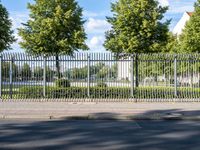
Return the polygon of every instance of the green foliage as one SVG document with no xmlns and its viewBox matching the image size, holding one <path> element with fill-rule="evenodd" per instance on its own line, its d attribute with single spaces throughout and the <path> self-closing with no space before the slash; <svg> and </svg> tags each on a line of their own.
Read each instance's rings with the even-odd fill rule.
<svg viewBox="0 0 200 150">
<path fill-rule="evenodd" d="M 28 8 L 30 11 L 30 18 L 27 23 L 23 27 L 19 29 L 19 34 L 23 40 L 20 44 L 23 49 L 24 47 L 27 52 L 39 54 L 66 54 L 71 55 L 76 50 L 82 49 L 84 50 L 88 48 L 85 43 L 86 35 L 83 26 L 84 22 L 82 18 L 82 8 L 79 7 L 77 2 L 73 0 L 35 0 L 35 4 L 28 4 Z"/>
<path fill-rule="evenodd" d="M 34 86 L 30 87 L 23 87 L 19 89 L 19 94 L 18 92 L 16 97 L 19 98 L 17 97 L 22 98 L 36 98 L 34 99 L 39 98 L 43 98 L 43 87 L 37 86 Z"/>
<path fill-rule="evenodd" d="M 10 74 L 10 62 L 3 62 L 2 65 L 2 77 L 4 81 L 9 80 Z M 12 63 L 12 69 L 13 73 L 12 71 L 13 75 L 12 76 L 15 81 L 16 79 L 17 78 L 19 74 L 18 67 L 15 63 Z"/>
<path fill-rule="evenodd" d="M 26 63 L 25 63 L 22 68 L 20 74 L 22 78 L 22 80 L 29 80 L 31 78 L 32 72 L 30 66 Z"/>
<path fill-rule="evenodd" d="M 175 53 L 181 53 L 180 49 L 180 45 L 178 39 L 179 38 L 175 35 L 172 34 L 174 33 L 169 32 L 168 35 L 168 41 L 167 45 L 166 45 L 162 47 L 161 48 L 162 52 Z"/>
<path fill-rule="evenodd" d="M 105 87 L 103 88 L 107 87 L 107 84 L 103 82 L 98 82 L 96 86 L 99 87 Z"/>
<path fill-rule="evenodd" d="M 109 78 L 107 79 L 112 78 L 116 78 L 117 76 L 117 67 L 118 69 L 117 63 L 115 64 L 110 67 L 105 65 L 98 71 L 96 75 L 97 75 L 97 78 L 104 79 L 105 78 Z"/>
<path fill-rule="evenodd" d="M 66 79 L 57 79 L 55 82 L 56 87 L 65 88 L 66 87 L 70 87 L 70 81 Z"/>
<path fill-rule="evenodd" d="M 39 67 L 36 67 L 34 70 L 34 78 L 37 80 L 42 80 L 43 76 L 43 68 Z"/>
<path fill-rule="evenodd" d="M 75 68 L 71 70 L 71 78 L 74 79 L 83 79 L 87 78 L 88 69 L 87 66 L 86 67 L 80 68 Z"/>
<path fill-rule="evenodd" d="M 130 88 L 114 87 L 91 87 L 90 90 L 91 98 L 98 99 L 103 99 L 107 98 L 114 99 L 126 99 L 131 98 L 130 93 L 131 92 Z M 174 88 L 170 87 L 139 87 L 134 90 L 134 98 L 145 99 L 150 99 L 159 98 L 168 99 L 175 98 L 174 93 Z M 87 87 L 71 87 L 65 88 L 51 87 L 47 87 L 47 98 L 54 98 L 52 99 L 59 98 L 66 99 L 71 98 L 75 98 L 82 99 L 87 98 Z M 35 87 L 24 87 L 19 89 L 19 93 L 16 96 L 16 98 L 42 98 L 42 92 L 43 87 L 39 86 Z M 198 98 L 200 95 L 200 88 L 178 88 L 178 98 Z"/>
<path fill-rule="evenodd" d="M 168 26 L 170 22 L 168 19 L 166 22 L 160 21 L 164 18 L 163 14 L 167 11 L 168 7 L 161 7 L 156 0 L 120 0 L 112 4 L 111 10 L 114 14 L 113 17 L 107 17 L 107 21 L 111 24 L 112 28 L 110 31 L 106 32 L 106 40 L 104 44 L 106 49 L 113 52 L 117 54 L 124 53 L 128 53 L 130 54 L 135 53 L 139 53 L 160 52 L 160 48 L 167 45 L 168 39 Z"/>
<path fill-rule="evenodd" d="M 37 80 L 43 80 L 43 77 L 44 69 L 40 67 L 38 67 L 34 69 L 34 78 Z M 47 82 L 52 81 L 55 74 L 55 70 L 54 72 L 51 68 L 47 67 L 46 68 L 46 80 Z"/>
<path fill-rule="evenodd" d="M 190 19 L 187 23 L 184 30 L 183 31 L 182 35 L 180 37 L 181 52 L 186 53 L 194 53 L 192 52 L 199 53 L 200 51 L 200 19 L 200 0 L 197 0 L 197 1 L 194 6 L 195 8 L 195 10 Z"/>
<path fill-rule="evenodd" d="M 85 50 L 89 49 L 85 43 L 86 35 L 83 25 L 85 21 L 83 20 L 82 15 L 82 9 L 75 0 L 35 0 L 35 4 L 28 4 L 28 8 L 30 11 L 30 18 L 27 22 L 23 27 L 19 29 L 19 35 L 24 39 L 20 43 L 21 47 L 25 49 L 29 53 L 39 54 L 55 55 L 56 57 L 56 69 L 57 73 L 56 74 L 58 78 L 61 78 L 60 68 L 59 61 L 59 54 L 72 55 L 76 51 L 81 50 L 79 49 Z"/>
<path fill-rule="evenodd" d="M 9 15 L 6 9 L 1 3 L 1 0 L 0 2 L 0 52 L 3 52 L 1 51 L 9 49 L 11 48 L 11 44 L 16 41 L 15 40 L 15 39 L 13 35 L 11 34 L 13 34 L 13 30 L 11 30 L 12 24 L 10 18 L 9 20 Z"/>
<path fill-rule="evenodd" d="M 116 64 L 114 65 L 110 68 L 103 63 L 98 63 L 92 66 L 90 66 L 90 76 L 94 76 L 93 75 L 97 76 L 97 78 L 103 78 L 107 76 L 108 76 L 109 72 L 114 78 L 116 76 L 117 66 Z M 66 78 L 71 79 L 86 79 L 88 75 L 88 66 L 84 66 L 86 67 L 78 68 L 74 68 L 67 70 L 64 74 Z"/>
<path fill-rule="evenodd" d="M 100 70 L 99 71 L 97 74 L 97 78 L 104 78 L 108 77 L 109 69 L 109 67 L 107 66 L 105 66 Z"/>
</svg>

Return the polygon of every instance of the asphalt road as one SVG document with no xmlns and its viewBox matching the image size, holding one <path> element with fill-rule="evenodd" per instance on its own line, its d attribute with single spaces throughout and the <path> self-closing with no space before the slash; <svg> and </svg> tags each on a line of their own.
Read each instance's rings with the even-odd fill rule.
<svg viewBox="0 0 200 150">
<path fill-rule="evenodd" d="M 0 120 L 0 150 L 70 150 L 138 150 L 180 150 L 200 150 L 200 122 L 182 121 L 110 121 L 87 121 L 89 120 L 77 121 L 58 120 L 50 121 L 28 121 Z"/>
</svg>

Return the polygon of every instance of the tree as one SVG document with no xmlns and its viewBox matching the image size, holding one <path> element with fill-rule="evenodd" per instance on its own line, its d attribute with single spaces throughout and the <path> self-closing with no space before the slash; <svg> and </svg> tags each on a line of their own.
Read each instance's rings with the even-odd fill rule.
<svg viewBox="0 0 200 150">
<path fill-rule="evenodd" d="M 109 79 L 112 78 L 116 78 L 117 76 L 117 66 L 118 68 L 117 64 L 112 65 L 111 67 L 107 66 L 104 64 L 104 66 L 101 66 L 103 67 L 99 70 L 98 71 L 96 75 L 97 75 L 97 78 L 104 79 L 105 78 Z"/>
<path fill-rule="evenodd" d="M 179 53 L 180 51 L 180 46 L 178 41 L 178 37 L 172 33 L 170 31 L 168 34 L 168 41 L 167 45 L 163 47 L 165 49 L 162 51 L 166 52 L 173 53 Z"/>
<path fill-rule="evenodd" d="M 197 0 L 197 1 L 194 6 L 195 8 L 195 10 L 190 19 L 187 23 L 184 30 L 183 31 L 182 35 L 180 37 L 181 52 L 188 53 L 194 52 L 199 53 L 200 51 L 200 19 L 200 0 Z"/>
<path fill-rule="evenodd" d="M 22 68 L 21 71 L 21 76 L 23 80 L 27 80 L 31 78 L 32 72 L 30 66 L 26 63 L 25 63 Z"/>
<path fill-rule="evenodd" d="M 15 40 L 14 36 L 11 34 L 13 34 L 13 30 L 11 30 L 12 24 L 10 18 L 9 20 L 9 15 L 6 9 L 1 3 L 1 0 L 0 2 L 0 52 L 2 52 L 4 50 L 10 49 L 11 47 L 11 45 Z"/>
<path fill-rule="evenodd" d="M 76 68 L 72 69 L 71 75 L 72 79 L 83 79 L 87 78 L 87 67 L 82 67 L 84 68 Z"/>
<path fill-rule="evenodd" d="M 107 66 L 103 67 L 97 74 L 97 78 L 98 78 L 102 79 L 107 77 L 109 72 L 109 67 Z"/>
<path fill-rule="evenodd" d="M 107 21 L 112 25 L 112 29 L 106 32 L 106 39 L 104 45 L 106 49 L 113 52 L 117 54 L 124 53 L 132 54 L 133 53 L 148 53 L 159 52 L 159 48 L 167 44 L 168 38 L 168 30 L 169 32 L 168 26 L 171 20 L 167 20 L 166 22 L 161 21 L 164 17 L 163 15 L 167 10 L 169 8 L 160 6 L 156 0 L 120 0 L 111 4 L 111 10 L 114 14 L 113 17 L 107 17 Z"/>
<path fill-rule="evenodd" d="M 42 80 L 43 79 L 44 69 L 40 67 L 38 67 L 34 69 L 34 76 L 36 79 L 37 80 Z M 47 82 L 52 81 L 55 74 L 55 73 L 50 67 L 46 67 L 46 80 Z"/>
<path fill-rule="evenodd" d="M 69 70 L 65 71 L 64 76 L 68 79 L 72 78 L 73 79 L 86 79 L 88 76 L 88 66 L 85 66 L 81 68 L 77 68 L 67 69 Z M 103 63 L 97 63 L 97 64 L 90 66 L 90 76 L 98 74 L 100 70 L 104 67 L 105 67 L 105 64 Z"/>
<path fill-rule="evenodd" d="M 34 78 L 36 78 L 38 80 L 42 80 L 43 76 L 43 68 L 39 67 L 36 67 L 34 70 Z"/>
<path fill-rule="evenodd" d="M 47 82 L 48 82 L 52 81 L 55 74 L 55 70 L 54 72 L 50 67 L 46 67 L 46 78 Z M 61 76 L 63 75 L 61 74 L 60 74 Z"/>
<path fill-rule="evenodd" d="M 117 78 L 118 68 L 118 66 L 116 62 L 113 66 L 112 64 L 111 70 L 111 74 L 110 72 L 112 78 Z"/>
<path fill-rule="evenodd" d="M 83 25 L 85 21 L 82 18 L 82 8 L 79 7 L 78 3 L 73 0 L 35 0 L 35 4 L 28 4 L 28 9 L 30 9 L 30 18 L 24 26 L 24 27 L 19 29 L 19 34 L 23 40 L 20 44 L 22 48 L 24 48 L 27 52 L 37 54 L 51 55 L 55 55 L 56 59 L 56 63 L 57 75 L 59 79 L 61 76 L 60 72 L 59 59 L 59 54 L 73 55 L 74 51 L 78 51 L 79 49 L 86 50 L 88 49 L 87 45 L 85 44 L 86 36 Z"/>
<path fill-rule="evenodd" d="M 2 77 L 4 81 L 9 80 L 10 76 L 10 62 L 3 62 L 2 65 Z M 18 67 L 15 63 L 12 63 L 12 76 L 13 80 L 17 80 L 15 79 L 17 78 L 19 74 Z"/>
</svg>

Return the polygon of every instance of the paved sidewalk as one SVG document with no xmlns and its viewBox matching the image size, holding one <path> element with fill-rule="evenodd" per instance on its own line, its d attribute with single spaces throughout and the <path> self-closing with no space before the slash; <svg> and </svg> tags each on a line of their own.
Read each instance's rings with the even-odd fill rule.
<svg viewBox="0 0 200 150">
<path fill-rule="evenodd" d="M 0 102 L 0 119 L 59 119 L 64 119 L 62 118 L 69 119 L 183 119 L 196 120 L 200 120 L 200 103 L 130 103 L 132 102 L 122 103 L 78 103 L 56 102 Z"/>
</svg>

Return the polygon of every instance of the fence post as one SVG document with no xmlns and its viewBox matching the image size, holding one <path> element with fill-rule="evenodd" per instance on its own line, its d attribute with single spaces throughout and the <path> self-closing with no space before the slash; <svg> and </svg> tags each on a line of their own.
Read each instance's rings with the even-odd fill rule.
<svg viewBox="0 0 200 150">
<path fill-rule="evenodd" d="M 46 55 L 44 55 L 43 60 L 44 58 L 43 63 L 43 96 L 45 99 L 46 95 Z"/>
<path fill-rule="evenodd" d="M 88 73 L 87 82 L 87 95 L 89 99 L 90 97 L 90 55 L 89 53 L 87 59 L 88 63 L 87 61 L 88 65 L 88 72 L 87 75 Z"/>
<path fill-rule="evenodd" d="M 134 55 L 132 55 L 131 58 L 131 98 L 134 98 Z"/>
<path fill-rule="evenodd" d="M 174 91 L 174 95 L 176 99 L 177 95 L 177 55 L 175 55 L 174 62 L 174 88 L 175 90 Z"/>
<path fill-rule="evenodd" d="M 139 72 L 138 69 L 138 54 L 136 54 L 135 57 L 135 65 L 136 69 L 135 67 L 136 71 L 135 75 L 136 77 L 135 76 L 136 80 L 135 78 L 136 81 L 135 86 L 138 87 L 139 85 L 138 72 Z"/>
<path fill-rule="evenodd" d="M 9 73 L 10 71 L 9 75 L 10 89 L 10 97 L 12 100 L 13 91 L 12 87 L 13 89 L 13 67 L 14 59 L 15 58 L 11 57 L 10 65 L 9 69 L 10 67 Z"/>
<path fill-rule="evenodd" d="M 2 98 L 2 55 L 0 55 L 0 98 Z"/>
</svg>

